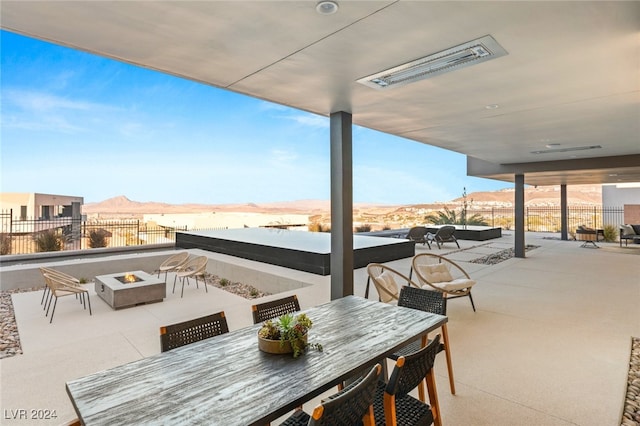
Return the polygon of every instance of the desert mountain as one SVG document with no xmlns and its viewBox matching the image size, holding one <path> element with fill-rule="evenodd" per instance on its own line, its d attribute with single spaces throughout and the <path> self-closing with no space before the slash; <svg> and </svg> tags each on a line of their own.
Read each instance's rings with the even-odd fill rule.
<svg viewBox="0 0 640 426">
<path fill-rule="evenodd" d="M 280 214 L 284 213 L 314 215 L 330 213 L 330 200 L 300 200 L 287 202 L 232 204 L 172 204 L 157 202 L 143 202 L 133 201 L 122 195 L 96 203 L 88 203 L 83 206 L 83 213 L 90 215 L 101 215 L 140 216 L 144 214 L 171 213 L 230 212 L 246 212 Z M 476 207 L 512 207 L 514 198 L 514 189 L 509 189 L 490 192 L 476 192 L 467 194 L 467 202 Z M 383 213 L 403 209 L 429 208 L 438 209 L 446 205 L 450 206 L 461 205 L 464 200 L 460 197 L 453 200 L 425 204 L 411 205 L 383 205 L 355 203 L 354 208 L 355 213 Z M 560 186 L 549 186 L 536 188 L 530 187 L 525 189 L 525 202 L 527 206 L 560 206 Z M 601 204 L 601 185 L 576 185 L 568 187 L 567 192 L 570 205 L 583 205 L 588 206 Z"/>
</svg>

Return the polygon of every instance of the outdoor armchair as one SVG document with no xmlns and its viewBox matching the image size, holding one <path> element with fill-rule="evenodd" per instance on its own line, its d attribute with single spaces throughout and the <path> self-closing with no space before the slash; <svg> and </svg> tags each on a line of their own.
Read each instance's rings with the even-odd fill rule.
<svg viewBox="0 0 640 426">
<path fill-rule="evenodd" d="M 439 249 L 446 242 L 454 242 L 459 249 L 460 247 L 454 234 L 455 232 L 455 227 L 451 225 L 446 225 L 441 227 L 434 233 L 427 233 L 427 242 L 433 242 L 435 241 Z"/>
<path fill-rule="evenodd" d="M 413 257 L 411 270 L 409 276 L 412 277 L 413 272 L 415 272 L 421 287 L 430 289 L 442 292 L 446 298 L 456 298 L 468 296 L 471 302 L 474 313 L 475 307 L 471 293 L 471 289 L 476 283 L 460 265 L 451 260 L 439 255 L 428 253 L 422 253 Z"/>
<path fill-rule="evenodd" d="M 415 226 L 410 229 L 406 237 L 408 239 L 415 242 L 416 244 L 420 243 L 427 244 L 430 249 L 431 247 L 430 241 L 426 239 L 427 232 L 427 228 L 423 226 Z"/>
<path fill-rule="evenodd" d="M 183 265 L 187 262 L 189 257 L 189 253 L 185 251 L 172 255 L 168 258 L 159 266 L 158 273 L 158 279 L 161 273 L 165 273 L 165 283 L 166 281 L 168 272 L 174 272 L 178 270 Z"/>
<path fill-rule="evenodd" d="M 198 283 L 198 277 L 202 277 L 206 292 L 208 292 L 206 281 L 204 277 L 208 260 L 207 256 L 198 256 L 191 259 L 178 268 L 176 272 L 176 276 L 174 278 L 173 293 L 175 289 L 176 280 L 179 279 L 182 283 L 181 297 L 183 297 L 184 287 L 185 282 L 189 283 L 189 278 L 194 278 L 196 282 L 196 287 L 199 288 Z"/>
<path fill-rule="evenodd" d="M 368 278 L 367 285 L 365 292 L 365 298 L 368 298 L 369 284 L 372 280 L 379 296 L 379 301 L 386 303 L 397 303 L 401 286 L 412 286 L 420 289 L 420 286 L 414 282 L 408 277 L 392 268 L 386 265 L 377 263 L 370 263 L 367 267 Z"/>
<path fill-rule="evenodd" d="M 53 276 L 59 277 L 67 282 L 67 285 L 73 285 L 71 286 L 81 287 L 80 280 L 72 276 L 52 268 L 46 267 L 41 267 L 39 268 L 44 277 L 45 272 L 46 273 Z M 41 303 L 46 309 L 45 298 L 47 300 L 50 289 L 48 285 L 45 285 L 42 298 Z M 45 278 L 45 284 L 46 282 L 46 276 Z"/>
<path fill-rule="evenodd" d="M 90 300 L 88 291 L 75 283 L 75 282 L 55 274 L 51 274 L 46 272 L 43 274 L 46 284 L 49 289 L 49 295 L 45 304 L 46 310 L 45 316 L 48 316 L 49 311 L 53 298 L 53 308 L 51 312 L 50 323 L 52 323 L 58 299 L 60 297 L 72 295 L 78 296 L 85 310 L 88 302 L 90 315 L 92 315 Z"/>
</svg>

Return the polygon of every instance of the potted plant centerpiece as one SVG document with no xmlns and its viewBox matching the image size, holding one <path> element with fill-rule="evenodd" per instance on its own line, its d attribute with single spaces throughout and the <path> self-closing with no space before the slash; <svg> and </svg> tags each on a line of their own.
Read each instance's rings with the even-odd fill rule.
<svg viewBox="0 0 640 426">
<path fill-rule="evenodd" d="M 307 334 L 313 323 L 304 313 L 296 315 L 292 314 L 286 314 L 272 320 L 265 321 L 258 334 L 259 349 L 265 352 L 278 354 L 293 353 L 293 357 L 297 357 L 305 352 L 308 347 L 313 347 L 321 351 L 322 347 L 319 343 L 307 344 Z"/>
</svg>

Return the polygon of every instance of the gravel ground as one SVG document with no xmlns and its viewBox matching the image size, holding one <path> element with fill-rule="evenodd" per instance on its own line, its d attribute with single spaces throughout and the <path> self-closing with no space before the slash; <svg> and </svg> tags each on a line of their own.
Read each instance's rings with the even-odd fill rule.
<svg viewBox="0 0 640 426">
<path fill-rule="evenodd" d="M 636 426 L 640 425 L 640 338 L 632 338 L 632 346 L 630 358 L 628 378 L 624 409 L 621 425 L 626 426 Z"/>
</svg>

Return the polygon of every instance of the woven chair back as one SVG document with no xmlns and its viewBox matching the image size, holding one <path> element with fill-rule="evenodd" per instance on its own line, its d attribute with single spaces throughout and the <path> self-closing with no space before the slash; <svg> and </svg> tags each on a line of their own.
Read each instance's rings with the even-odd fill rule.
<svg viewBox="0 0 640 426">
<path fill-rule="evenodd" d="M 408 355 L 402 356 L 397 360 L 390 378 L 384 391 L 390 395 L 405 396 L 422 382 L 433 367 L 436 356 L 440 349 L 440 335 L 438 334 L 428 345 L 418 351 Z"/>
<path fill-rule="evenodd" d="M 446 316 L 447 306 L 447 301 L 442 292 L 434 291 L 426 289 L 405 286 L 401 288 L 398 302 L 398 306 L 406 307 L 440 315 Z"/>
<path fill-rule="evenodd" d="M 252 310 L 254 324 L 258 324 L 270 319 L 278 317 L 282 315 L 300 311 L 300 306 L 296 295 L 291 296 L 271 301 L 253 305 Z"/>
<path fill-rule="evenodd" d="M 224 311 L 203 317 L 166 326 L 160 328 L 161 351 L 163 352 L 212 337 L 229 332 L 228 325 Z"/>
<path fill-rule="evenodd" d="M 335 395 L 330 396 L 327 400 L 323 400 L 320 406 L 315 409 L 309 422 L 309 426 L 330 425 L 353 425 L 362 424 L 363 417 L 367 416 L 371 416 L 366 424 L 375 424 L 373 417 L 373 403 L 376 391 L 378 379 L 382 368 L 381 364 L 376 364 L 364 377 L 359 380 L 354 382 Z"/>
</svg>

